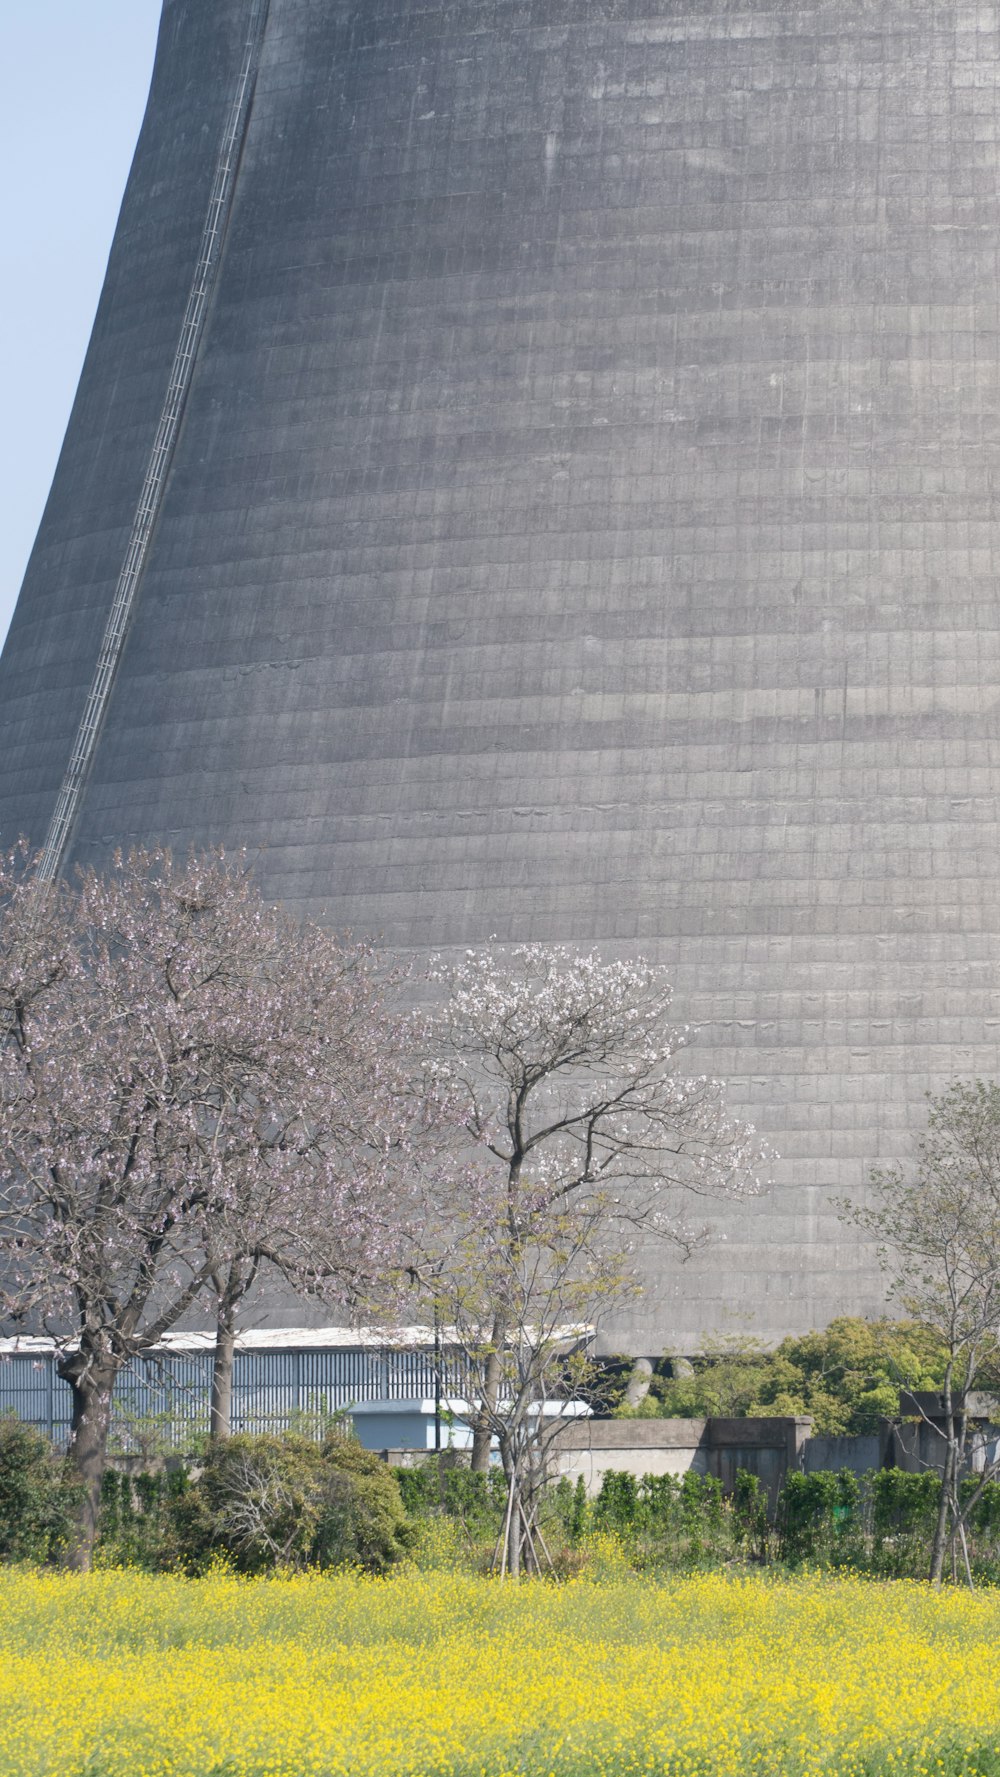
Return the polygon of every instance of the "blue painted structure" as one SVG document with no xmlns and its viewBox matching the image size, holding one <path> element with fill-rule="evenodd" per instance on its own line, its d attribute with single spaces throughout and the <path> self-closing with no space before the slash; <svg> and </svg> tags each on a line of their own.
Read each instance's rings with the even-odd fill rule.
<svg viewBox="0 0 1000 1777">
<path fill-rule="evenodd" d="M 280 1332 L 248 1332 L 238 1342 L 234 1365 L 233 1430 L 260 1434 L 297 1426 L 318 1427 L 325 1417 L 359 1405 L 396 1404 L 407 1425 L 422 1423 L 429 1401 L 432 1427 L 435 1395 L 448 1397 L 447 1406 L 469 1393 L 468 1366 L 459 1351 L 444 1345 L 437 1357 L 428 1329 L 410 1329 L 414 1343 L 392 1342 L 386 1333 L 345 1329 L 290 1329 Z M 118 1448 L 128 1453 L 154 1428 L 160 1440 L 180 1450 L 208 1428 L 213 1342 L 207 1334 L 175 1335 L 160 1348 L 128 1364 L 115 1390 L 112 1436 Z M 12 1411 L 62 1444 L 69 1438 L 70 1388 L 57 1374 L 54 1342 L 38 1338 L 0 1339 L 0 1412 Z M 356 1426 L 362 1442 L 377 1449 L 396 1442 L 404 1421 L 393 1414 L 392 1437 L 385 1437 L 388 1422 L 361 1412 Z"/>
</svg>

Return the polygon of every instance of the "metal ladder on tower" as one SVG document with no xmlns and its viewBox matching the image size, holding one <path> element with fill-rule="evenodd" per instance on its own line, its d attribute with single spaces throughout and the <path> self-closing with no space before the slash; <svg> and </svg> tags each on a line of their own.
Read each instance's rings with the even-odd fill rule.
<svg viewBox="0 0 1000 1777">
<path fill-rule="evenodd" d="M 240 71 L 224 126 L 198 257 L 166 391 L 127 546 L 101 642 L 96 667 L 36 871 L 36 881 L 41 888 L 53 882 L 61 869 L 72 834 L 121 657 L 179 432 L 210 297 L 219 264 L 249 118 L 270 0 L 250 0 Z"/>
</svg>

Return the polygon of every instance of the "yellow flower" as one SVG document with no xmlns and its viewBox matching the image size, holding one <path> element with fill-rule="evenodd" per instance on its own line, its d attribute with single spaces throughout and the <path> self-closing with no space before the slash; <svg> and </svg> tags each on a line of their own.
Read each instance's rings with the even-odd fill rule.
<svg viewBox="0 0 1000 1777">
<path fill-rule="evenodd" d="M 656 1583 L 617 1577 L 612 1564 L 606 1581 L 508 1585 L 449 1572 L 246 1581 L 220 1571 L 199 1582 L 114 1571 L 79 1577 L 18 1571 L 0 1573 L 0 1770 L 4 1777 L 206 1777 L 451 1777 L 621 1777 L 642 1771 L 688 1777 L 855 1777 L 985 1768 L 1000 1771 L 1000 1703 L 993 1675 L 993 1652 L 1000 1634 L 1000 1594 L 935 1593 L 917 1584 L 806 1576 L 792 1581 L 715 1573 Z"/>
</svg>

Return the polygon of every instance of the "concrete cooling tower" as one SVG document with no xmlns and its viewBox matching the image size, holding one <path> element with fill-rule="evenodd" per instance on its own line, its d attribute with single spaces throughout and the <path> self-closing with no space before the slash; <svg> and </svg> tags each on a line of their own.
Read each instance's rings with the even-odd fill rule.
<svg viewBox="0 0 1000 1777">
<path fill-rule="evenodd" d="M 731 1099 L 780 1153 L 773 1189 L 738 1215 L 719 1213 L 726 1238 L 689 1266 L 658 1265 L 645 1301 L 606 1336 L 649 1352 L 691 1345 L 704 1329 L 778 1335 L 880 1303 L 877 1270 L 839 1223 L 830 1196 L 859 1191 L 874 1160 L 907 1152 L 927 1087 L 997 1070 L 1000 836 L 1000 528 L 1000 16 L 994 6 L 927 0 L 165 0 L 152 90 L 67 438 L 0 669 L 0 837 L 45 843 L 52 870 L 134 840 L 260 846 L 263 886 L 290 906 L 410 951 L 530 938 L 655 956 L 673 971 L 679 1016 L 702 1027 L 693 1063 L 730 1081 Z"/>
</svg>

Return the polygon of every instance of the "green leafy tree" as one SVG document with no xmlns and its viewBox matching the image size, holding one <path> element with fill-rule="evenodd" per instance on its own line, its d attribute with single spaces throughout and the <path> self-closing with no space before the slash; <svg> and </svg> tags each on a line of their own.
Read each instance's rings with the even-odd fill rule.
<svg viewBox="0 0 1000 1777">
<path fill-rule="evenodd" d="M 824 1330 L 786 1339 L 772 1352 L 752 1339 L 708 1341 L 703 1354 L 692 1361 L 690 1374 L 654 1378 L 646 1412 L 671 1417 L 811 1415 L 816 1432 L 826 1435 L 857 1435 L 876 1431 L 880 1419 L 897 1415 L 900 1389 L 932 1389 L 941 1386 L 947 1362 L 947 1345 L 938 1330 L 920 1321 L 839 1317 Z"/>
</svg>

